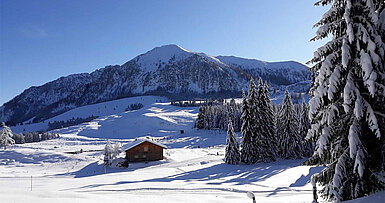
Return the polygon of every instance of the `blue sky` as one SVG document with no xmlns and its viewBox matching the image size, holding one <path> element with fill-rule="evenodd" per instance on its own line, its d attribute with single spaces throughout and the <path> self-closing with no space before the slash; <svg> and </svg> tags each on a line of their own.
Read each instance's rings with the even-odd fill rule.
<svg viewBox="0 0 385 203">
<path fill-rule="evenodd" d="M 177 44 L 192 51 L 203 52 L 214 56 L 219 55 L 231 55 L 270 61 L 294 60 L 304 63 L 312 57 L 312 53 L 324 42 L 308 42 L 316 30 L 311 28 L 321 17 L 326 9 L 321 7 L 313 7 L 314 0 L 271 0 L 267 1 L 255 0 L 244 0 L 240 1 L 228 0 L 159 0 L 149 1 L 143 0 L 133 1 L 111 0 L 65 0 L 60 1 L 44 0 L 0 0 L 0 104 L 8 101 L 30 86 L 36 86 L 73 73 L 89 72 L 107 65 L 122 64 L 136 56 L 158 46 L 168 44 Z"/>
</svg>

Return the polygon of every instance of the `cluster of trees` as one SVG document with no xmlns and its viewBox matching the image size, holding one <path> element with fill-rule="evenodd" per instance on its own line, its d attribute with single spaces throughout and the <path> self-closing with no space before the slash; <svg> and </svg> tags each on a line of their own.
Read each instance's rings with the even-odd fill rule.
<svg viewBox="0 0 385 203">
<path fill-rule="evenodd" d="M 247 164 L 253 164 L 259 162 L 270 162 L 274 161 L 278 158 L 289 159 L 294 159 L 308 157 L 312 154 L 313 147 L 311 142 L 303 142 L 310 124 L 307 115 L 308 108 L 305 102 L 295 108 L 288 90 L 286 90 L 284 99 L 282 105 L 276 106 L 271 104 L 268 84 L 259 79 L 258 88 L 253 80 L 250 81 L 248 95 L 243 94 L 241 109 L 241 135 L 242 133 L 241 149 L 239 150 L 237 141 L 235 137 L 232 119 L 229 119 L 229 124 L 225 162 L 231 164 L 236 164 L 240 162 Z M 226 157 L 233 157 L 238 158 L 238 152 L 240 155 L 238 160 L 233 160 Z"/>
<path fill-rule="evenodd" d="M 42 132 L 26 132 L 28 133 L 15 134 L 14 133 L 12 138 L 13 138 L 15 142 L 15 144 L 22 144 L 27 143 L 38 142 L 46 140 L 55 139 L 59 137 L 59 134 L 54 133 Z"/>
<path fill-rule="evenodd" d="M 48 130 L 58 129 L 61 128 L 77 125 L 83 123 L 88 122 L 94 119 L 98 118 L 98 116 L 97 116 L 92 115 L 86 118 L 81 118 L 79 117 L 70 119 L 66 121 L 59 121 L 49 122 L 48 125 Z"/>
<path fill-rule="evenodd" d="M 315 26 L 319 28 L 313 40 L 324 39 L 331 35 L 330 40 L 316 51 L 313 58 L 310 62 L 313 79 L 310 93 L 311 97 L 309 115 L 311 122 L 311 127 L 308 133 L 307 139 L 316 140 L 315 153 L 306 164 L 326 164 L 327 168 L 315 176 L 315 180 L 325 187 L 322 192 L 327 198 L 338 201 L 343 201 L 360 197 L 385 189 L 385 53 L 385 0 L 319 0 L 316 5 L 329 5 L 330 9 L 326 12 Z"/>
<path fill-rule="evenodd" d="M 1 125 L 0 134 L 0 146 L 5 148 L 6 150 L 6 147 L 15 144 L 22 144 L 27 143 L 38 142 L 46 140 L 54 139 L 59 137 L 59 135 L 54 133 L 40 132 L 42 133 L 36 132 L 23 133 L 19 134 L 13 133 L 9 127 L 5 125 L 4 121 Z"/>
<path fill-rule="evenodd" d="M 235 132 L 240 132 L 242 123 L 241 119 L 242 111 L 242 103 L 236 103 L 234 99 L 232 99 L 228 102 L 224 102 L 223 104 L 213 105 L 204 105 L 199 107 L 198 116 L 195 123 L 195 127 L 199 129 L 218 130 L 228 130 L 228 122 L 231 118 L 233 128 Z M 296 120 L 296 124 L 298 127 L 300 135 L 305 135 L 310 125 L 307 113 L 308 111 L 308 106 L 303 101 L 299 104 L 293 103 L 293 107 L 295 115 Z M 271 104 L 273 111 L 274 117 L 278 117 L 281 105 Z M 293 94 L 291 94 L 291 99 L 293 100 Z M 295 95 L 299 94 L 294 94 Z"/>
<path fill-rule="evenodd" d="M 126 111 L 130 111 L 137 110 L 143 108 L 143 104 L 141 103 L 133 103 L 135 104 L 131 104 L 124 110 Z"/>
<path fill-rule="evenodd" d="M 235 132 L 239 132 L 241 128 L 241 112 L 242 108 L 241 104 L 237 104 L 233 98 L 230 102 L 219 105 L 212 105 L 200 106 L 197 121 L 196 119 L 195 127 L 199 129 L 214 129 L 227 130 L 228 122 L 231 118 L 233 128 L 234 127 Z"/>
<path fill-rule="evenodd" d="M 190 107 L 203 106 L 207 106 L 220 105 L 224 103 L 224 99 L 208 99 L 206 100 L 197 100 L 179 101 L 171 101 L 171 105 L 173 105 L 183 107 Z"/>
</svg>

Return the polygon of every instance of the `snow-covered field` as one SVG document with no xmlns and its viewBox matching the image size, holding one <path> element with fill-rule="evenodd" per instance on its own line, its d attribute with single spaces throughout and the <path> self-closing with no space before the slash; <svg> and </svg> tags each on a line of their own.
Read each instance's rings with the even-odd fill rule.
<svg viewBox="0 0 385 203">
<path fill-rule="evenodd" d="M 257 202 L 312 202 L 312 186 L 308 183 L 311 175 L 320 171 L 322 167 L 300 166 L 304 160 L 282 160 L 272 163 L 263 163 L 252 165 L 228 165 L 223 162 L 226 132 L 220 131 L 210 131 L 193 129 L 194 120 L 197 114 L 197 108 L 193 107 L 184 108 L 173 106 L 166 102 L 158 102 L 162 99 L 155 97 L 140 97 L 145 105 L 142 109 L 128 112 L 116 111 L 119 105 L 109 102 L 99 104 L 99 110 L 103 108 L 108 109 L 99 118 L 87 123 L 54 131 L 61 134 L 61 138 L 42 142 L 16 145 L 0 152 L 0 202 L 133 202 L 233 202 L 252 202 L 246 196 L 247 190 L 255 193 Z M 107 138 L 111 138 L 112 142 L 128 143 L 138 137 L 152 139 L 164 144 L 169 148 L 165 151 L 166 160 L 146 163 L 131 163 L 128 169 L 103 168 L 103 149 Z M 364 199 L 352 201 L 355 203 L 362 202 L 383 202 L 385 193 L 381 192 Z M 90 111 L 95 111 L 95 107 L 82 107 L 71 111 L 74 116 L 79 115 L 81 111 L 88 115 Z M 81 150 L 84 153 L 73 154 L 67 153 Z M 122 108 L 128 106 L 122 101 Z M 180 134 L 180 130 L 184 130 L 184 134 Z M 29 128 L 25 124 L 22 128 Z M 115 105 L 115 110 L 110 108 Z"/>
</svg>

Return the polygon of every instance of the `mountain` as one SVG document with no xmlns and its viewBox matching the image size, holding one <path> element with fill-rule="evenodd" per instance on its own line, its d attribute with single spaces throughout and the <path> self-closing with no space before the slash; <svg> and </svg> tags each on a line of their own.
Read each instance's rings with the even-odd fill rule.
<svg viewBox="0 0 385 203">
<path fill-rule="evenodd" d="M 261 77 L 267 80 L 271 83 L 279 85 L 288 85 L 302 81 L 309 80 L 310 76 L 306 66 L 294 61 L 276 62 L 267 62 L 261 61 L 254 59 L 247 59 L 238 57 L 230 56 L 217 56 L 216 58 L 225 63 L 233 66 L 238 67 L 250 74 L 254 77 Z"/>
<path fill-rule="evenodd" d="M 214 57 L 204 53 L 193 52 L 176 45 L 165 45 L 151 50 L 134 58 L 122 65 L 107 66 L 90 73 L 75 74 L 60 78 L 37 87 L 30 87 L 14 98 L 0 107 L 0 121 L 4 121 L 10 124 L 14 124 L 31 120 L 35 122 L 42 121 L 77 107 L 112 100 L 139 95 L 160 95 L 175 99 L 185 99 L 197 97 L 214 97 L 239 96 L 242 89 L 247 89 L 250 77 L 260 77 L 269 81 L 272 86 L 276 87 L 293 84 L 310 79 L 310 74 L 306 66 L 293 61 L 272 63 L 230 56 L 222 56 Z"/>
</svg>

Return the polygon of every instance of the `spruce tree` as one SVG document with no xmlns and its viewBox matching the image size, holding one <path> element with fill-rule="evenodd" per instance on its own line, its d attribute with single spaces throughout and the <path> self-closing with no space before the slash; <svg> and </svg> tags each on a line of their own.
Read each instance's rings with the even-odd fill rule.
<svg viewBox="0 0 385 203">
<path fill-rule="evenodd" d="M 329 34 L 333 36 L 331 40 L 315 52 L 313 59 L 309 62 L 314 65 L 311 69 L 314 75 L 316 76 L 310 91 L 311 97 L 309 114 L 311 122 L 311 128 L 308 133 L 307 139 L 317 140 L 314 154 L 308 163 L 327 163 L 327 168 L 316 176 L 317 181 L 324 186 L 323 193 L 328 198 L 342 201 L 363 196 L 385 189 L 384 175 L 385 169 L 385 140 L 384 136 L 385 130 L 385 66 L 384 24 L 385 20 L 384 1 L 374 0 L 320 0 L 315 5 L 327 5 L 331 4 L 331 8 L 326 12 L 315 26 L 319 28 L 313 40 L 326 38 Z"/>
<path fill-rule="evenodd" d="M 284 159 L 296 159 L 302 157 L 302 148 L 299 137 L 298 132 L 298 123 L 295 114 L 293 105 L 290 94 L 286 88 L 284 99 L 279 113 L 278 122 L 278 133 L 279 149 L 280 157 Z"/>
<path fill-rule="evenodd" d="M 257 96 L 255 109 L 254 113 L 255 113 L 254 131 L 255 139 L 255 150 L 256 157 L 258 162 L 270 162 L 276 160 L 276 152 L 277 150 L 276 145 L 276 141 L 274 135 L 274 123 L 271 106 L 271 102 L 268 93 L 269 95 L 268 89 L 266 93 L 266 88 L 261 78 L 259 80 Z"/>
<path fill-rule="evenodd" d="M 313 152 L 313 148 L 314 148 L 312 140 L 305 140 L 307 133 L 310 128 L 310 122 L 308 116 L 308 106 L 305 101 L 305 99 L 304 98 L 301 106 L 300 106 L 298 119 L 299 133 L 303 147 L 303 151 L 302 156 L 304 157 L 308 157 L 312 156 Z"/>
<path fill-rule="evenodd" d="M 253 122 L 253 116 L 249 102 L 249 100 L 246 96 L 244 92 L 243 91 L 242 108 L 242 114 L 241 118 L 242 122 L 241 130 L 242 136 L 241 160 L 241 161 L 246 164 L 251 164 L 256 162 L 254 155 L 253 125 L 252 120 Z"/>
<path fill-rule="evenodd" d="M 201 129 L 203 129 L 205 126 L 204 125 L 205 111 L 204 113 L 205 108 L 202 106 L 199 107 L 198 117 L 196 121 L 196 128 Z"/>
<path fill-rule="evenodd" d="M 264 119 L 266 124 L 267 134 L 269 138 L 271 149 L 274 153 L 275 158 L 279 157 L 278 156 L 278 139 L 276 133 L 276 129 L 275 114 L 273 105 L 271 101 L 270 96 L 269 86 L 267 82 L 268 81 L 265 81 L 264 88 L 264 108 L 266 108 L 265 113 L 265 117 Z"/>
<path fill-rule="evenodd" d="M 225 163 L 234 165 L 239 163 L 240 162 L 240 158 L 239 145 L 233 128 L 231 119 L 228 123 L 227 137 L 226 141 L 225 158 Z"/>
</svg>

